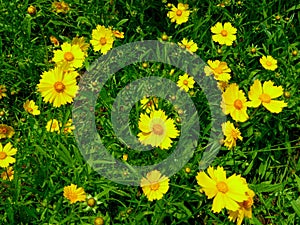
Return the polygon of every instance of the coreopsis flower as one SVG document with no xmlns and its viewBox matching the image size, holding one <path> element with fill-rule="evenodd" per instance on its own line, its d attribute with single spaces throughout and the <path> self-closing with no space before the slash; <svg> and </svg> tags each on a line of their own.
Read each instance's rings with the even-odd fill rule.
<svg viewBox="0 0 300 225">
<path fill-rule="evenodd" d="M 121 32 L 117 30 L 113 30 L 112 32 L 113 32 L 114 37 L 122 39 L 124 38 L 124 32 Z"/>
<path fill-rule="evenodd" d="M 248 197 L 248 199 L 244 201 L 239 203 L 240 207 L 238 210 L 234 211 L 228 211 L 229 215 L 228 217 L 230 221 L 236 221 L 237 225 L 241 225 L 244 218 L 252 218 L 252 212 L 253 198 L 255 195 L 255 194 L 250 188 L 246 193 L 246 194 Z"/>
<path fill-rule="evenodd" d="M 50 38 L 49 38 L 52 44 L 57 47 L 57 46 L 61 45 L 60 44 L 58 40 L 55 36 L 51 35 Z"/>
<path fill-rule="evenodd" d="M 15 163 L 16 159 L 12 157 L 17 153 L 17 149 L 15 148 L 13 148 L 12 144 L 9 142 L 3 147 L 1 143 L 0 144 L 0 167 L 5 168 L 6 168 L 11 164 Z"/>
<path fill-rule="evenodd" d="M 180 89 L 186 91 L 187 93 L 189 89 L 194 87 L 194 85 L 195 81 L 194 81 L 193 77 L 189 77 L 189 76 L 186 72 L 184 75 L 180 76 L 179 77 L 179 81 L 178 79 L 177 85 Z"/>
<path fill-rule="evenodd" d="M 247 100 L 243 91 L 239 89 L 238 85 L 235 83 L 228 85 L 228 87 L 222 95 L 222 100 L 221 105 L 222 109 L 225 114 L 226 115 L 230 114 L 233 119 L 238 122 L 245 122 L 249 117 L 246 111 L 247 111 Z"/>
<path fill-rule="evenodd" d="M 176 22 L 176 24 L 181 24 L 187 22 L 190 14 L 190 11 L 188 9 L 188 4 L 178 3 L 177 8 L 173 5 L 172 6 L 171 11 L 169 11 L 167 15 L 171 20 L 171 22 Z"/>
<path fill-rule="evenodd" d="M 179 132 L 176 128 L 173 119 L 167 118 L 164 111 L 160 110 L 155 110 L 150 113 L 150 116 L 146 114 L 141 114 L 139 120 L 138 125 L 141 132 L 138 135 L 140 142 L 145 145 L 150 145 L 154 147 L 159 147 L 162 149 L 167 149 L 171 147 L 172 142 L 171 138 L 175 138 L 179 136 Z"/>
<path fill-rule="evenodd" d="M 204 172 L 198 172 L 196 178 L 197 182 L 201 187 L 200 191 L 204 191 L 209 199 L 214 198 L 213 200 L 212 211 L 216 213 L 220 212 L 224 208 L 234 211 L 238 210 L 240 206 L 237 202 L 242 202 L 248 199 L 246 193 L 248 189 L 248 185 L 245 183 L 243 178 L 239 175 L 234 174 L 228 178 L 226 178 L 226 173 L 223 168 L 219 166 L 215 169 L 210 166 L 207 170 L 209 176 Z"/>
<path fill-rule="evenodd" d="M 236 35 L 237 29 L 232 26 L 230 22 L 225 22 L 223 27 L 222 23 L 218 22 L 215 26 L 211 27 L 211 31 L 214 35 L 212 37 L 213 41 L 216 42 L 217 42 L 222 45 L 224 44 L 228 46 L 231 46 L 236 39 Z"/>
<path fill-rule="evenodd" d="M 59 107 L 62 105 L 73 102 L 73 99 L 77 93 L 78 87 L 76 83 L 76 77 L 79 74 L 75 71 L 65 74 L 62 67 L 55 67 L 55 68 L 42 74 L 38 86 L 37 84 L 38 90 L 41 94 L 43 98 L 44 102 L 52 103 L 54 107 Z"/>
<path fill-rule="evenodd" d="M 47 122 L 46 129 L 48 132 L 52 132 L 56 131 L 56 132 L 60 133 L 60 129 L 62 125 L 61 122 L 57 121 L 59 120 L 53 119 L 51 120 L 50 120 Z"/>
<path fill-rule="evenodd" d="M 141 186 L 144 193 L 148 199 L 149 201 L 158 200 L 162 199 L 163 195 L 168 191 L 169 187 L 169 178 L 168 178 L 160 173 L 158 170 L 155 170 L 148 173 L 147 174 L 145 178 L 144 176 L 141 180 L 140 186 Z"/>
<path fill-rule="evenodd" d="M 23 104 L 23 108 L 26 109 L 24 110 L 33 115 L 38 115 L 40 114 L 40 110 L 39 110 L 37 105 L 34 104 L 36 103 L 32 100 L 28 100 Z"/>
<path fill-rule="evenodd" d="M 260 62 L 263 67 L 268 70 L 274 71 L 278 67 L 277 64 L 277 60 L 273 58 L 274 57 L 267 55 L 269 56 L 262 56 L 262 58 L 260 58 Z"/>
<path fill-rule="evenodd" d="M 96 213 L 98 206 L 98 205 L 102 203 L 103 202 L 99 201 L 97 196 L 93 196 L 89 194 L 86 199 L 85 203 L 82 203 L 87 207 L 83 210 L 86 211 L 90 211 L 90 210 L 94 212 L 95 213 Z"/>
<path fill-rule="evenodd" d="M 158 106 L 158 98 L 154 97 L 151 98 L 145 97 L 141 100 L 140 99 L 141 106 L 142 104 L 142 109 L 146 110 L 146 113 L 150 113 L 150 112 L 155 110 Z"/>
<path fill-rule="evenodd" d="M 0 139 L 7 138 L 11 138 L 15 133 L 14 128 L 10 126 L 4 124 L 0 124 Z"/>
<path fill-rule="evenodd" d="M 226 122 L 222 124 L 222 129 L 223 133 L 225 136 L 226 137 L 224 141 L 224 146 L 228 147 L 228 149 L 232 149 L 231 148 L 236 146 L 236 143 L 237 139 L 241 140 L 242 142 L 243 137 L 241 135 L 241 131 L 240 133 L 239 129 L 234 127 L 234 124 L 229 121 Z"/>
<path fill-rule="evenodd" d="M 72 132 L 75 128 L 75 127 L 72 123 L 72 119 L 69 119 L 65 125 L 64 126 L 63 131 L 65 134 L 69 133 L 73 133 Z"/>
<path fill-rule="evenodd" d="M 64 187 L 64 191 L 63 196 L 70 201 L 71 204 L 76 203 L 74 202 L 85 201 L 86 199 L 86 194 L 83 188 L 82 187 L 78 188 L 77 189 L 77 185 L 73 184 Z"/>
<path fill-rule="evenodd" d="M 248 92 L 248 96 L 250 100 L 247 104 L 250 107 L 257 107 L 261 105 L 261 104 L 268 110 L 273 113 L 278 113 L 282 111 L 283 107 L 286 107 L 287 105 L 288 104 L 283 101 L 276 100 L 272 100 L 279 97 L 284 94 L 283 93 L 283 88 L 280 86 L 274 86 L 274 83 L 271 81 L 267 81 L 262 84 L 259 80 L 255 80 L 253 85 L 250 87 L 250 91 Z"/>
<path fill-rule="evenodd" d="M 93 29 L 92 32 L 92 40 L 90 40 L 90 43 L 93 45 L 94 51 L 98 51 L 100 50 L 102 54 L 105 54 L 112 48 L 114 40 L 114 35 L 112 31 L 112 30 L 100 25 L 97 25 L 96 29 Z"/>
<path fill-rule="evenodd" d="M 53 10 L 58 13 L 66 13 L 70 10 L 69 5 L 70 4 L 63 2 L 65 1 L 58 2 L 56 1 L 52 3 Z"/>
<path fill-rule="evenodd" d="M 14 174 L 13 167 L 7 167 L 5 171 L 1 173 L 1 177 L 3 180 L 7 180 L 8 179 L 10 181 L 12 181 L 14 177 Z"/>
<path fill-rule="evenodd" d="M 0 99 L 2 99 L 2 98 L 7 96 L 6 92 L 7 92 L 6 86 L 4 85 L 0 85 Z"/>
<path fill-rule="evenodd" d="M 73 39 L 71 43 L 73 45 L 78 45 L 83 53 L 84 53 L 84 55 L 86 58 L 88 49 L 90 46 L 90 44 L 85 42 L 85 41 L 84 37 L 77 37 L 73 38 Z"/>
<path fill-rule="evenodd" d="M 84 52 L 81 50 L 79 45 L 72 45 L 68 43 L 63 43 L 61 46 L 61 50 L 55 50 L 54 53 L 53 61 L 59 66 L 68 65 L 66 66 L 77 68 L 81 67 L 83 63 L 84 59 Z"/>
<path fill-rule="evenodd" d="M 190 52 L 195 52 L 199 49 L 198 48 L 197 44 L 192 41 L 194 40 L 187 41 L 189 40 L 185 38 L 184 37 L 182 41 L 178 43 L 180 47 L 185 48 Z"/>
<path fill-rule="evenodd" d="M 215 79 L 218 81 L 228 82 L 229 81 L 231 77 L 229 73 L 231 72 L 231 69 L 228 67 L 226 62 L 222 62 L 218 60 L 212 61 L 213 60 L 208 60 L 208 62 L 207 62 L 209 66 L 205 66 L 204 70 L 206 75 L 210 75 L 213 74 Z"/>
</svg>

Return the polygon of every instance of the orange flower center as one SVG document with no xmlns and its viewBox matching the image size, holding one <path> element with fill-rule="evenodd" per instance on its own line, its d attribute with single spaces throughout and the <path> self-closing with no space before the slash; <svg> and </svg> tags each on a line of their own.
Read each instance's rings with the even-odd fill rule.
<svg viewBox="0 0 300 225">
<path fill-rule="evenodd" d="M 155 124 L 155 126 L 154 124 L 152 130 L 154 134 L 158 135 L 162 135 L 164 132 L 164 131 L 163 127 L 159 124 Z"/>
<path fill-rule="evenodd" d="M 56 5 L 55 5 L 57 9 L 62 9 L 63 8 L 61 3 L 56 3 Z"/>
<path fill-rule="evenodd" d="M 248 200 L 244 201 L 243 203 L 243 207 L 248 209 L 252 207 L 253 203 L 253 199 L 249 197 Z"/>
<path fill-rule="evenodd" d="M 262 102 L 266 103 L 270 103 L 271 99 L 271 98 L 268 94 L 264 93 L 262 94 L 261 94 L 259 98 Z"/>
<path fill-rule="evenodd" d="M 64 55 L 64 59 L 67 61 L 73 61 L 74 59 L 74 55 L 70 52 L 66 52 Z"/>
<path fill-rule="evenodd" d="M 184 80 L 183 83 L 184 85 L 188 85 L 188 81 L 186 80 Z"/>
<path fill-rule="evenodd" d="M 70 192 L 67 194 L 68 198 L 71 202 L 73 202 L 77 200 L 77 194 L 76 193 L 71 191 L 72 192 Z"/>
<path fill-rule="evenodd" d="M 225 37 L 229 34 L 228 33 L 226 30 L 222 30 L 221 33 L 222 36 Z"/>
<path fill-rule="evenodd" d="M 27 111 L 29 112 L 33 112 L 33 109 L 32 108 L 28 108 Z"/>
<path fill-rule="evenodd" d="M 236 130 L 232 130 L 231 132 L 231 136 L 236 140 L 238 138 L 239 134 Z"/>
<path fill-rule="evenodd" d="M 0 133 L 2 134 L 6 134 L 8 130 L 7 128 L 3 127 L 4 128 L 0 128 Z"/>
<path fill-rule="evenodd" d="M 155 191 L 159 189 L 160 185 L 159 183 L 155 183 L 150 185 L 151 190 L 154 190 Z"/>
<path fill-rule="evenodd" d="M 266 61 L 266 65 L 268 66 L 272 66 L 272 62 L 268 61 Z"/>
<path fill-rule="evenodd" d="M 7 156 L 8 155 L 4 152 L 0 152 L 0 160 L 4 160 Z"/>
<path fill-rule="evenodd" d="M 181 16 L 182 15 L 182 11 L 181 10 L 177 10 L 176 14 L 177 16 Z"/>
<path fill-rule="evenodd" d="M 56 82 L 54 85 L 55 90 L 60 93 L 64 91 L 65 87 L 63 83 L 61 82 Z"/>
<path fill-rule="evenodd" d="M 106 38 L 105 37 L 101 37 L 100 42 L 101 45 L 105 45 L 106 43 Z"/>
<path fill-rule="evenodd" d="M 224 73 L 223 72 L 223 69 L 220 67 L 218 67 L 214 69 L 215 73 L 220 74 Z"/>
<path fill-rule="evenodd" d="M 236 101 L 235 99 L 234 106 L 237 110 L 239 110 L 243 108 L 243 104 L 241 100 L 237 99 Z"/>
<path fill-rule="evenodd" d="M 222 192 L 223 193 L 229 192 L 228 191 L 228 187 L 226 183 L 224 182 L 218 182 L 216 186 L 217 186 L 218 191 Z"/>
</svg>

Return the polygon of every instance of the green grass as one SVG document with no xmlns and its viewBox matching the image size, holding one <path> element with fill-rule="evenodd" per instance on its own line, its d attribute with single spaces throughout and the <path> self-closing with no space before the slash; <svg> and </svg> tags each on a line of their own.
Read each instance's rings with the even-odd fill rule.
<svg viewBox="0 0 300 225">
<path fill-rule="evenodd" d="M 161 200 L 149 202 L 140 187 L 128 186 L 117 184 L 99 175 L 84 161 L 73 135 L 67 135 L 47 132 L 45 128 L 48 120 L 55 118 L 64 124 L 72 115 L 72 104 L 56 108 L 44 102 L 36 87 L 43 72 L 53 68 L 52 57 L 55 49 L 49 39 L 51 35 L 57 37 L 60 43 L 71 41 L 76 35 L 91 39 L 91 33 L 97 24 L 114 27 L 125 33 L 125 38 L 116 40 L 113 47 L 140 40 L 160 40 L 163 33 L 168 35 L 171 42 L 178 43 L 184 38 L 191 39 L 198 44 L 199 49 L 196 54 L 205 61 L 218 59 L 226 62 L 232 71 L 230 83 L 238 83 L 240 88 L 247 93 L 255 78 L 264 81 L 270 80 L 284 88 L 285 94 L 280 98 L 289 104 L 280 114 L 272 114 L 263 107 L 248 110 L 250 118 L 247 122 L 237 124 L 244 138 L 233 151 L 229 151 L 226 147 L 222 147 L 212 166 L 223 166 L 229 175 L 236 173 L 246 178 L 249 185 L 255 192 L 252 220 L 246 219 L 243 224 L 300 224 L 300 208 L 300 146 L 299 132 L 300 108 L 300 53 L 293 57 L 292 51 L 300 49 L 300 6 L 297 0 L 276 0 L 272 1 L 260 0 L 229 1 L 225 8 L 216 5 L 222 1 L 196 0 L 185 1 L 192 12 L 187 23 L 176 25 L 167 18 L 167 3 L 153 0 L 147 1 L 112 0 L 108 1 L 67 1 L 71 9 L 67 14 L 55 13 L 51 7 L 52 1 L 7 1 L 1 0 L 0 15 L 1 50 L 0 65 L 0 85 L 6 85 L 8 96 L 0 99 L 1 123 L 12 126 L 16 132 L 12 138 L 0 140 L 3 145 L 10 141 L 18 150 L 14 167 L 14 177 L 12 181 L 0 180 L 0 224 L 93 224 L 95 217 L 103 217 L 106 224 L 230 224 L 225 210 L 215 215 L 211 210 L 212 200 L 201 194 L 195 178 L 204 147 L 207 143 L 207 131 L 203 131 L 197 150 L 187 165 L 170 178 L 170 189 Z M 110 113 L 111 106 L 119 91 L 135 79 L 151 75 L 168 78 L 175 82 L 183 72 L 176 69 L 173 75 L 169 74 L 173 66 L 150 62 L 146 68 L 139 63 L 126 67 L 114 75 L 105 85 L 106 91 L 101 92 L 96 107 L 96 125 L 105 145 L 115 157 L 122 160 L 123 154 L 128 154 L 128 163 L 132 165 L 143 165 L 161 161 L 169 156 L 172 150 L 163 151 L 158 148 L 150 152 L 131 151 L 115 137 L 111 128 Z M 86 193 L 98 198 L 100 202 L 95 212 L 83 210 L 88 206 L 84 203 L 70 204 L 63 196 L 63 188 L 72 183 L 82 186 Z M 210 28 L 218 22 L 231 22 L 237 29 L 237 39 L 232 46 L 221 46 L 212 41 Z M 191 98 L 202 116 L 199 120 L 204 129 L 209 127 L 210 121 L 207 115 L 209 111 L 204 102 L 205 98 L 200 88 L 195 87 Z M 258 60 L 263 55 L 271 55 L 279 61 L 276 72 L 264 70 Z M 27 99 L 35 101 L 41 111 L 41 115 L 33 116 L 24 111 L 23 104 Z M 78 71 L 84 78 L 84 73 L 100 55 L 90 48 L 84 66 Z M 160 101 L 160 106 L 175 120 L 181 117 L 169 101 Z M 138 133 L 137 120 L 141 111 L 138 105 L 131 110 L 132 131 Z M 31 4 L 37 8 L 36 15 L 29 15 L 26 10 Z M 256 54 L 251 53 L 252 47 L 256 47 Z M 185 172 L 186 167 L 192 168 L 190 173 Z M 180 121 L 175 123 L 180 126 Z"/>
</svg>

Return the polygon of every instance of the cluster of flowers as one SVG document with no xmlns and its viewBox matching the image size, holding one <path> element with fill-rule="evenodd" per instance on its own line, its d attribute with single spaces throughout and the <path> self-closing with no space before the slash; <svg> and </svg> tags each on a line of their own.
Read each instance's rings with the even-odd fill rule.
<svg viewBox="0 0 300 225">
<path fill-rule="evenodd" d="M 274 100 L 283 94 L 283 88 L 280 86 L 275 86 L 273 81 L 262 82 L 256 78 L 248 93 L 249 102 L 247 99 L 244 92 L 240 90 L 238 84 L 229 82 L 231 78 L 231 70 L 226 63 L 218 60 L 208 60 L 208 66 L 205 67 L 204 71 L 207 76 L 213 75 L 218 84 L 219 89 L 222 91 L 222 98 L 221 107 L 225 115 L 229 114 L 234 121 L 239 122 L 244 122 L 248 120 L 247 107 L 252 107 L 256 108 L 262 105 L 272 113 L 279 113 L 288 105 L 284 101 Z M 216 170 L 210 166 L 207 171 L 208 175 L 202 171 L 197 174 L 196 179 L 199 185 L 201 186 L 200 191 L 205 193 L 209 199 L 214 198 L 212 208 L 213 212 L 218 213 L 225 207 L 228 211 L 230 221 L 235 221 L 240 225 L 245 217 L 252 218 L 252 212 L 253 198 L 255 194 L 248 186 L 245 178 L 235 174 L 226 179 L 226 173 L 223 168 L 218 166 Z M 171 147 L 172 142 L 171 138 L 175 138 L 179 136 L 179 132 L 175 126 L 174 121 L 166 116 L 165 112 L 161 110 L 157 110 L 157 100 L 144 98 L 141 102 L 147 113 L 140 115 L 139 126 L 140 132 L 138 136 L 141 143 L 163 149 L 167 149 Z M 157 169 L 148 173 L 141 181 L 141 186 L 149 201 L 162 198 L 169 188 L 169 178 L 161 174 Z M 231 46 L 236 39 L 237 29 L 232 26 L 229 22 L 223 24 L 219 22 L 211 28 L 212 36 L 213 41 L 222 45 Z M 222 129 L 225 136 L 224 145 L 230 149 L 236 146 L 237 139 L 242 140 L 241 132 L 236 128 L 232 122 L 228 121 L 222 124 Z M 171 10 L 167 15 L 172 21 L 179 25 L 188 21 L 190 13 L 187 4 L 179 3 L 177 7 L 170 4 Z M 177 85 L 183 90 L 187 92 L 194 87 L 195 80 L 187 74 L 180 76 Z M 277 69 L 277 61 L 271 55 L 262 56 L 259 60 L 263 68 L 273 71 Z M 197 51 L 197 44 L 193 40 L 183 39 L 179 46 L 186 48 L 189 52 L 193 53 Z"/>
</svg>

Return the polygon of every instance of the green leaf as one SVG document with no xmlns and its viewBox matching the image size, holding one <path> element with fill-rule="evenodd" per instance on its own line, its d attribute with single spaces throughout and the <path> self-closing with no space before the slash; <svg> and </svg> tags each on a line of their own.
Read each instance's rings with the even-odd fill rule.
<svg viewBox="0 0 300 225">
<path fill-rule="evenodd" d="M 300 215 L 300 196 L 298 199 L 291 202 L 291 204 L 293 208 L 299 217 Z"/>
<path fill-rule="evenodd" d="M 123 19 L 117 23 L 116 26 L 117 27 L 121 26 L 122 25 L 128 21 L 128 19 Z"/>
</svg>

